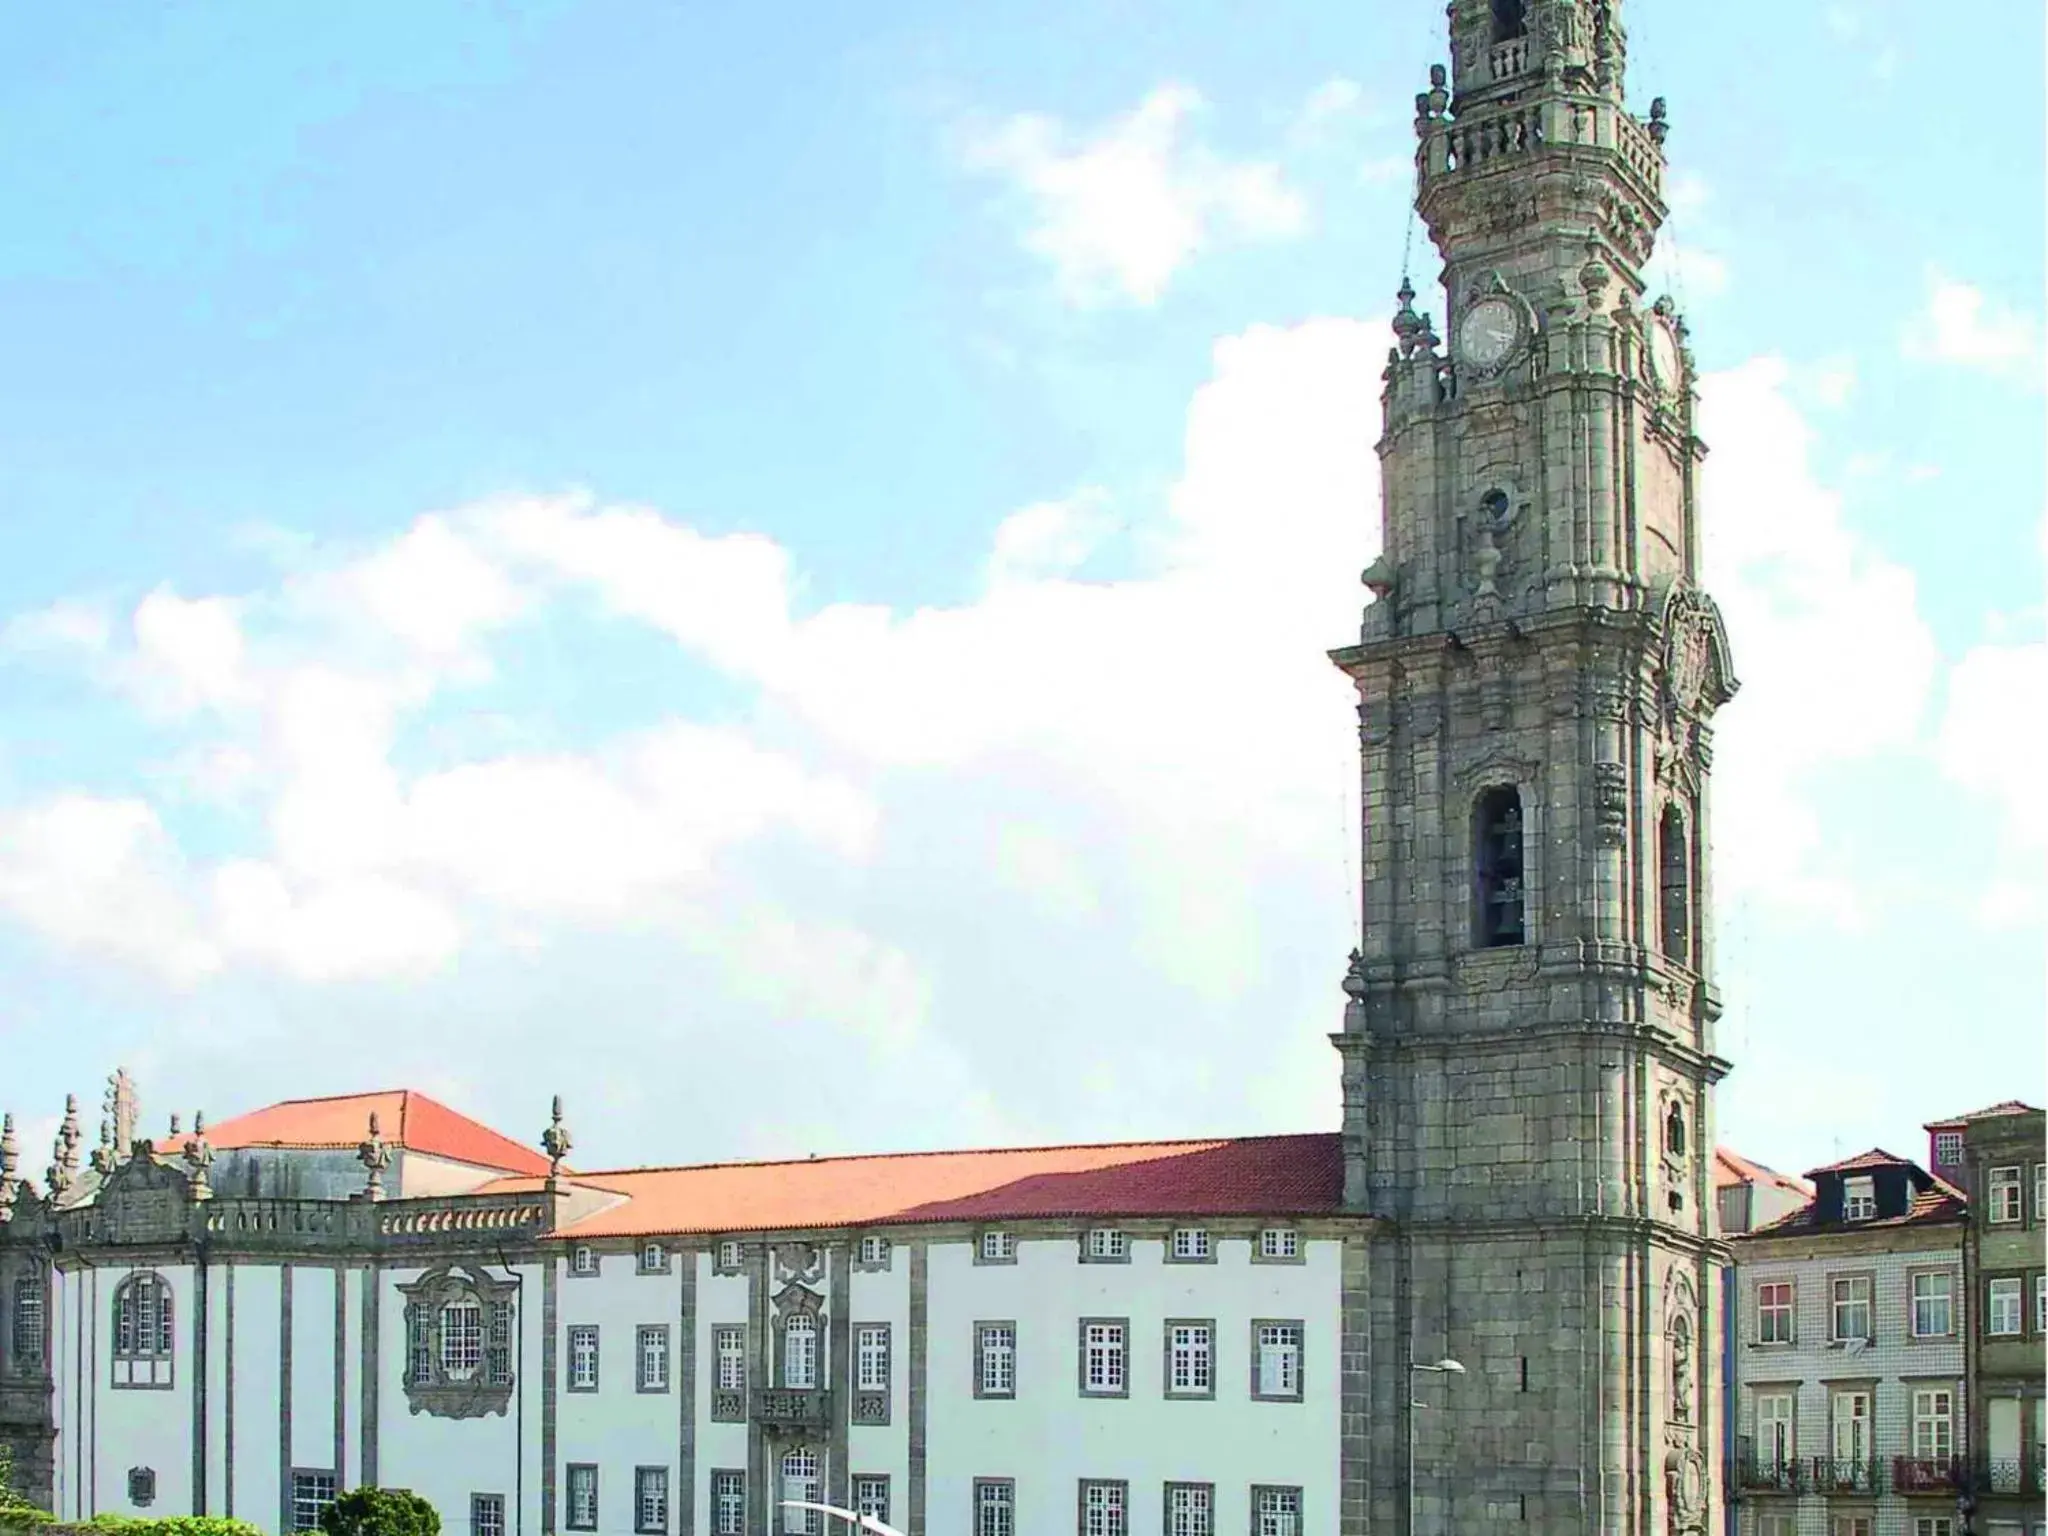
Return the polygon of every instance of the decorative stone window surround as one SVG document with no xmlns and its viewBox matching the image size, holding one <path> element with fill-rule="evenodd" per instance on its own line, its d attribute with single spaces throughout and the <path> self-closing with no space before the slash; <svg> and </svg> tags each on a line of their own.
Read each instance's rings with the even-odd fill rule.
<svg viewBox="0 0 2048 1536">
<path fill-rule="evenodd" d="M 1079 1236 L 1077 1249 L 1079 1262 L 1086 1264 L 1128 1264 L 1131 1260 L 1131 1240 L 1129 1234 L 1120 1228 L 1103 1226 L 1084 1229 Z"/>
<path fill-rule="evenodd" d="M 1182 1227 L 1168 1230 L 1163 1237 L 1163 1262 L 1170 1264 L 1213 1264 L 1217 1262 L 1217 1242 L 1214 1234 L 1207 1227 Z M 1191 1234 L 1188 1246 L 1199 1250 L 1186 1253 L 1179 1252 L 1181 1233 Z"/>
<path fill-rule="evenodd" d="M 671 1330 L 669 1324 L 644 1324 L 636 1326 L 634 1371 L 637 1394 L 667 1394 L 674 1374 L 674 1363 L 671 1351 Z M 648 1367 L 651 1358 L 659 1358 L 662 1362 L 658 1380 L 651 1380 Z"/>
<path fill-rule="evenodd" d="M 973 1348 L 971 1352 L 973 1371 L 973 1398 L 1002 1401 L 1014 1400 L 1017 1396 L 1019 1342 L 1016 1320 L 977 1320 L 973 1325 Z M 998 1330 L 1007 1330 L 1009 1338 L 1010 1386 L 1005 1390 L 986 1388 L 987 1377 L 985 1367 L 986 1345 L 989 1333 Z"/>
<path fill-rule="evenodd" d="M 851 1325 L 852 1358 L 850 1362 L 852 1392 L 850 1421 L 857 1425 L 886 1426 L 890 1421 L 894 1366 L 894 1342 L 892 1325 L 886 1322 L 861 1322 Z M 882 1378 L 879 1384 L 864 1382 L 862 1378 L 862 1338 L 876 1330 L 880 1330 Z"/>
<path fill-rule="evenodd" d="M 1266 1265 L 1301 1265 L 1306 1263 L 1306 1245 L 1299 1230 L 1291 1226 L 1263 1227 L 1252 1239 L 1250 1258 L 1253 1264 Z M 1269 1242 L 1268 1233 L 1292 1236 L 1291 1245 L 1282 1238 L 1277 1238 L 1274 1243 L 1277 1251 L 1271 1253 L 1267 1252 Z M 1292 1253 L 1285 1251 L 1290 1245 Z"/>
<path fill-rule="evenodd" d="M 635 1250 L 636 1272 L 642 1276 L 671 1274 L 671 1251 L 666 1245 L 657 1241 L 648 1241 L 640 1244 Z"/>
<path fill-rule="evenodd" d="M 1077 1347 L 1077 1388 L 1080 1396 L 1088 1398 L 1126 1398 L 1130 1396 L 1132 1365 L 1131 1330 L 1128 1317 L 1084 1317 L 1078 1320 Z M 1118 1342 L 1117 1354 L 1120 1364 L 1118 1383 L 1113 1386 L 1090 1385 L 1090 1329 L 1115 1328 Z"/>
<path fill-rule="evenodd" d="M 167 1281 L 157 1271 L 144 1269 L 130 1273 L 114 1289 L 111 1306 L 110 1384 L 117 1389 L 168 1390 L 175 1385 L 177 1302 Z"/>
<path fill-rule="evenodd" d="M 457 1420 L 506 1413 L 515 1385 L 511 1344 L 518 1324 L 516 1312 L 517 1281 L 496 1279 L 481 1267 L 465 1264 L 442 1264 L 397 1289 L 405 1299 L 402 1326 L 406 1363 L 401 1383 L 412 1412 Z M 444 1337 L 450 1307 L 474 1305 L 481 1331 L 478 1358 L 465 1378 L 447 1357 L 449 1340 Z"/>
<path fill-rule="evenodd" d="M 1169 1318 L 1164 1321 L 1162 1337 L 1162 1392 L 1165 1399 L 1181 1401 L 1211 1401 L 1216 1397 L 1217 1359 L 1217 1331 L 1215 1318 Z M 1208 1383 L 1206 1387 L 1176 1388 L 1174 1381 L 1175 1331 L 1183 1328 L 1200 1328 L 1206 1333 Z"/>
<path fill-rule="evenodd" d="M 860 1237 L 854 1245 L 852 1269 L 856 1272 L 885 1273 L 891 1270 L 895 1245 L 890 1238 L 874 1234 L 867 1234 Z M 869 1252 L 878 1245 L 878 1252 Z"/>
</svg>

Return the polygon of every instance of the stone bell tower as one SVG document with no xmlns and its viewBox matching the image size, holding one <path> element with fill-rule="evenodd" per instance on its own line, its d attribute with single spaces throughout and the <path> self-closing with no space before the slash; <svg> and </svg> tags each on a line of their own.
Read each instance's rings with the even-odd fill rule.
<svg viewBox="0 0 2048 1536">
<path fill-rule="evenodd" d="M 1418 210 L 1442 259 L 1447 344 L 1403 281 L 1382 396 L 1383 543 L 1358 644 L 1332 654 L 1360 694 L 1364 939 L 1347 978 L 1342 1053 L 1347 1202 L 1378 1221 L 1364 1260 L 1366 1307 L 1347 1327 L 1347 1349 L 1367 1364 L 1346 1420 L 1363 1426 L 1345 1482 L 1341 1530 L 1389 1536 L 1484 1529 L 1635 1536 L 1704 1536 L 1720 1518 L 1721 1417 L 1707 1364 L 1723 1254 L 1714 1229 L 1712 1088 L 1728 1067 L 1715 1053 L 1707 802 L 1712 716 L 1737 687 L 1718 610 L 1699 587 L 1696 400 L 1684 325 L 1667 301 L 1646 304 L 1643 270 L 1664 215 L 1666 108 L 1627 111 L 1621 0 L 1452 0 L 1449 66 L 1416 101 Z"/>
</svg>

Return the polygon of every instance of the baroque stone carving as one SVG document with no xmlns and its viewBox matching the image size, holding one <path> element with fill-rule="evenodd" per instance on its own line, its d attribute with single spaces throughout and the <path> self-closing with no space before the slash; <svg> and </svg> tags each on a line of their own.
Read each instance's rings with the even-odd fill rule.
<svg viewBox="0 0 2048 1536">
<path fill-rule="evenodd" d="M 1674 583 L 1665 600 L 1662 613 L 1664 702 L 1675 728 L 1679 719 L 1705 719 L 1734 696 L 1739 686 L 1732 668 L 1725 629 L 1716 605 L 1705 593 L 1688 583 Z"/>
<path fill-rule="evenodd" d="M 1625 770 L 1622 764 L 1611 762 L 1596 762 L 1593 766 L 1593 781 L 1596 829 L 1599 841 L 1606 846 L 1620 846 L 1626 839 L 1628 800 Z"/>
<path fill-rule="evenodd" d="M 397 1287 L 405 1297 L 406 1363 L 401 1383 L 412 1413 L 452 1419 L 505 1415 L 513 1392 L 512 1346 L 516 1281 L 495 1279 L 484 1268 L 459 1263 L 439 1265 L 413 1282 Z"/>
<path fill-rule="evenodd" d="M 110 1243 L 163 1243 L 179 1241 L 188 1235 L 191 1184 L 185 1175 L 144 1153 L 129 1159 L 111 1172 L 99 1189 L 95 1202 L 98 1240 Z"/>
<path fill-rule="evenodd" d="M 775 1276 L 778 1280 L 816 1282 L 822 1276 L 823 1251 L 805 1243 L 787 1242 L 776 1246 L 773 1250 Z"/>
<path fill-rule="evenodd" d="M 1669 1530 L 1672 1536 L 1695 1536 L 1705 1525 L 1706 1481 L 1704 1461 L 1697 1449 L 1689 1445 L 1672 1449 L 1666 1460 L 1666 1487 Z"/>
</svg>

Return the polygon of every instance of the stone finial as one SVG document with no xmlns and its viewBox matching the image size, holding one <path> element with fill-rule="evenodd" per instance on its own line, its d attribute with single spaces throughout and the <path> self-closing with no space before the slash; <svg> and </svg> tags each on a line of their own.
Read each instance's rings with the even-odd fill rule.
<svg viewBox="0 0 2048 1536">
<path fill-rule="evenodd" d="M 1372 594 L 1376 601 L 1384 601 L 1395 585 L 1395 572 L 1382 552 L 1361 574 L 1361 582 Z"/>
<path fill-rule="evenodd" d="M 1612 275 L 1602 263 L 1592 256 L 1578 271 L 1579 282 L 1585 295 L 1588 309 L 1596 313 L 1600 310 L 1604 293 L 1612 279 Z"/>
<path fill-rule="evenodd" d="M 1658 146 L 1662 146 L 1669 131 L 1668 110 L 1665 98 L 1659 97 L 1653 99 L 1646 128 L 1649 135 Z"/>
<path fill-rule="evenodd" d="M 181 1115 L 174 1110 L 169 1116 L 168 1135 L 174 1141 L 181 1136 Z"/>
<path fill-rule="evenodd" d="M 115 1141 L 114 1123 L 111 1116 L 102 1116 L 98 1143 L 89 1155 L 90 1167 L 103 1176 L 110 1174 L 119 1161 Z"/>
<path fill-rule="evenodd" d="M 560 1095 L 552 1097 L 550 1124 L 540 1139 L 540 1146 L 550 1160 L 548 1179 L 551 1187 L 558 1185 L 564 1160 L 573 1146 L 573 1140 L 563 1118 L 563 1104 Z"/>
<path fill-rule="evenodd" d="M 368 1136 L 358 1145 L 357 1156 L 367 1171 L 367 1181 L 360 1198 L 373 1202 L 385 1199 L 383 1176 L 392 1159 L 391 1149 L 382 1137 L 379 1116 L 374 1110 L 368 1115 Z"/>
<path fill-rule="evenodd" d="M 206 1137 L 206 1126 L 203 1112 L 195 1112 L 193 1119 L 193 1135 L 183 1148 L 183 1157 L 190 1170 L 191 1193 L 194 1200 L 206 1200 L 212 1198 L 213 1192 L 210 1183 L 210 1169 L 216 1154 Z M 172 1119 L 175 1136 L 177 1118 L 175 1114 Z"/>
<path fill-rule="evenodd" d="M 1442 116 L 1448 108 L 1450 97 L 1447 87 L 1448 74 L 1444 64 L 1431 65 L 1429 70 L 1430 90 L 1428 94 L 1428 102 L 1433 115 Z"/>
<path fill-rule="evenodd" d="M 126 1160 L 132 1151 L 139 1120 L 140 1104 L 133 1080 L 124 1068 L 118 1068 L 109 1078 L 103 1106 L 111 1124 L 111 1145 L 118 1160 Z"/>
<path fill-rule="evenodd" d="M 19 1154 L 14 1117 L 11 1112 L 0 1116 L 0 1223 L 10 1219 L 16 1192 L 20 1183 L 18 1176 Z"/>
<path fill-rule="evenodd" d="M 82 1138 L 78 1120 L 78 1103 L 76 1095 L 67 1095 L 65 1114 L 54 1139 L 52 1163 L 46 1171 L 48 1189 L 53 1198 L 65 1192 L 76 1181 L 78 1168 L 78 1148 Z"/>
<path fill-rule="evenodd" d="M 1344 1013 L 1344 1027 L 1347 1034 L 1363 1033 L 1365 1026 L 1365 1007 L 1364 998 L 1367 987 L 1364 958 L 1360 949 L 1355 948 L 1350 952 L 1347 971 L 1341 986 L 1347 998 Z"/>
</svg>

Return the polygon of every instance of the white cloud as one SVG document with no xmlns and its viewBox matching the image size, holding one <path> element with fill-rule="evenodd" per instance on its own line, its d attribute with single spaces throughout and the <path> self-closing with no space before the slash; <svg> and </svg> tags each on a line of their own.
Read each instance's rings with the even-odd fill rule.
<svg viewBox="0 0 2048 1536">
<path fill-rule="evenodd" d="M 1930 269 L 1926 307 L 1905 329 L 1901 350 L 1909 360 L 1954 365 L 1998 375 L 2029 375 L 2037 373 L 2040 327 L 2038 318 L 1999 302 L 1975 286 Z"/>
<path fill-rule="evenodd" d="M 1995 927 L 2038 927 L 2048 923 L 2048 901 L 2041 890 L 2039 871 L 2048 854 L 2048 816 L 2038 788 L 2038 766 L 2048 752 L 2048 721 L 2044 721 L 2041 701 L 2048 698 L 2048 642 L 2036 640 L 2022 644 L 1985 644 L 1966 652 L 1949 674 L 1946 705 L 1935 744 L 1936 761 L 1950 781 L 1988 802 L 2000 815 L 1997 869 L 1980 905 L 1980 917 Z"/>
<path fill-rule="evenodd" d="M 1113 519 L 1105 492 L 1089 488 L 1063 501 L 1035 503 L 1012 514 L 997 527 L 989 563 L 989 579 L 993 585 L 1069 576 L 1092 555 L 1112 529 Z"/>
<path fill-rule="evenodd" d="M 1200 94 L 1185 86 L 1163 85 L 1132 110 L 1089 134 L 1077 135 L 1055 119 L 1033 113 L 1012 117 L 995 130 L 974 136 L 962 153 L 967 168 L 1008 180 L 1029 209 L 1025 247 L 1052 266 L 1063 295 L 1076 306 L 1089 307 L 1120 301 L 1146 306 L 1156 305 L 1177 272 L 1199 252 L 1226 242 L 1269 240 L 1297 236 L 1308 227 L 1307 205 L 1272 162 L 1226 159 L 1192 138 L 1190 124 L 1204 107 Z"/>
</svg>

